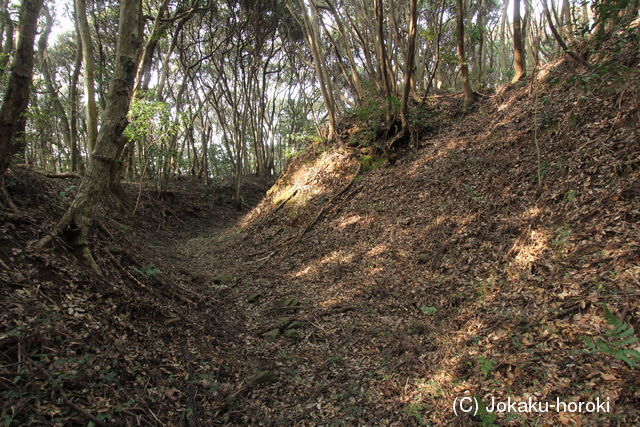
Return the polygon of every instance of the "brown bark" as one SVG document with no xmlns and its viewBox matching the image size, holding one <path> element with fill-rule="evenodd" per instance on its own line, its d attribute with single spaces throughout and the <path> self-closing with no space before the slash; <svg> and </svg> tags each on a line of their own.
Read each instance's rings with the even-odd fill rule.
<svg viewBox="0 0 640 427">
<path fill-rule="evenodd" d="M 86 101 L 87 148 L 90 155 L 91 154 L 97 139 L 98 131 L 98 117 L 97 106 L 95 98 L 95 76 L 94 78 L 95 69 L 93 49 L 93 44 L 89 24 L 87 19 L 86 4 L 86 0 L 75 0 L 75 9 L 77 22 L 83 54 L 84 68 L 83 78 Z"/>
<path fill-rule="evenodd" d="M 389 121 L 391 117 L 391 98 L 392 92 L 388 69 L 388 65 L 383 22 L 384 24 L 384 12 L 382 0 L 375 0 L 375 12 L 376 22 L 377 42 L 378 54 L 379 70 L 385 92 L 387 104 L 387 121 Z"/>
<path fill-rule="evenodd" d="M 581 57 L 570 49 L 560 35 L 553 23 L 551 15 L 546 0 L 542 0 L 543 10 L 549 27 L 554 37 L 560 46 L 569 56 L 589 69 L 593 69 L 593 66 L 586 60 Z"/>
<path fill-rule="evenodd" d="M 34 57 L 34 45 L 37 29 L 37 22 L 43 0 L 22 1 L 20 12 L 20 32 L 11 73 L 0 112 L 0 176 L 4 174 L 10 162 L 11 156 L 21 150 L 24 144 L 22 138 L 16 138 L 17 134 L 24 129 L 25 119 L 24 114 L 28 105 L 33 75 Z"/>
<path fill-rule="evenodd" d="M 72 151 L 71 153 L 72 169 L 75 172 L 79 170 L 84 172 L 84 165 L 81 158 L 78 143 L 78 113 L 77 109 L 78 103 L 78 92 L 77 88 L 82 62 L 82 47 L 79 41 L 73 71 L 71 78 L 69 92 L 70 113 L 69 115 L 70 121 L 71 143 Z M 79 30 L 76 22 L 76 33 L 79 37 Z"/>
<path fill-rule="evenodd" d="M 90 251 L 88 237 L 89 229 L 92 223 L 96 209 L 107 192 L 112 166 L 122 148 L 122 132 L 128 124 L 127 115 L 133 91 L 139 49 L 141 45 L 142 33 L 140 25 L 142 13 L 140 0 L 122 0 L 120 8 L 119 28 L 116 55 L 116 62 L 109 88 L 106 107 L 102 117 L 102 121 L 95 147 L 88 163 L 87 170 L 82 180 L 76 197 L 53 231 L 53 235 L 46 237 L 39 242 L 38 247 L 42 249 L 49 247 L 53 242 L 53 236 L 61 237 L 74 249 L 82 261 L 86 263 L 95 273 L 102 274 Z"/>
<path fill-rule="evenodd" d="M 13 52 L 14 42 L 14 26 L 8 8 L 8 0 L 3 3 L 3 8 L 1 12 L 3 23 L 3 36 L 4 38 L 0 58 L 0 76 L 4 73 L 9 62 L 10 57 Z"/>
<path fill-rule="evenodd" d="M 464 46 L 464 15 L 463 0 L 456 0 L 456 40 L 457 52 L 461 70 L 462 80 L 462 85 L 464 96 L 464 108 L 465 110 L 475 102 L 475 95 L 470 84 L 468 66 L 466 60 Z"/>
<path fill-rule="evenodd" d="M 75 172 L 74 166 L 78 166 L 73 162 L 77 150 L 72 141 L 70 125 L 67 115 L 58 93 L 52 73 L 49 67 L 48 59 L 46 54 L 48 37 L 52 28 L 52 20 L 49 12 L 45 5 L 44 10 L 44 14 L 46 18 L 46 24 L 45 29 L 42 33 L 38 45 L 40 60 L 40 67 L 48 91 L 57 117 L 60 121 L 60 125 L 65 145 L 71 150 L 72 156 L 72 168 Z M 77 158 L 75 161 L 77 163 Z"/>
<path fill-rule="evenodd" d="M 442 29 L 443 19 L 445 8 L 445 0 L 442 0 L 440 6 L 440 10 L 438 22 L 436 44 L 435 59 L 434 63 L 433 68 L 429 75 L 429 79 L 423 96 L 421 101 L 424 103 L 431 89 L 433 82 L 435 76 L 441 59 L 441 45 Z"/>
<path fill-rule="evenodd" d="M 526 75 L 525 61 L 522 34 L 520 14 L 520 0 L 514 0 L 513 19 L 513 29 L 514 51 L 514 67 L 515 73 L 512 82 L 517 82 L 522 80 Z"/>
<path fill-rule="evenodd" d="M 151 75 L 151 69 L 155 52 L 161 37 L 166 28 L 169 26 L 169 21 L 162 21 L 168 9 L 169 0 L 163 0 L 153 25 L 153 29 L 145 46 L 143 56 L 136 80 L 137 81 L 135 90 L 145 92 L 149 86 Z"/>
<path fill-rule="evenodd" d="M 402 99 L 402 103 L 401 118 L 403 130 L 408 129 L 408 103 L 411 86 L 411 81 L 414 69 L 417 26 L 417 0 L 410 0 L 410 15 L 408 41 L 406 63 L 405 61 L 404 80 L 404 85 Z"/>
</svg>

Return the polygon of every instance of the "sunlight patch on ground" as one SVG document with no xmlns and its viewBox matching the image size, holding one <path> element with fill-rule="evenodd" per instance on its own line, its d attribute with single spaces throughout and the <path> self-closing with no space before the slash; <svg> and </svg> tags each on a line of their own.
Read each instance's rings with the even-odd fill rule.
<svg viewBox="0 0 640 427">
<path fill-rule="evenodd" d="M 524 269 L 528 269 L 535 261 L 539 259 L 545 250 L 550 237 L 548 232 L 540 230 L 531 230 L 524 241 L 520 243 L 516 242 L 512 250 L 517 253 L 514 260 L 515 265 Z"/>
<path fill-rule="evenodd" d="M 356 214 L 345 218 L 339 222 L 338 227 L 339 229 L 343 230 L 349 226 L 358 223 L 362 221 L 363 219 L 360 215 Z"/>
<path fill-rule="evenodd" d="M 384 243 L 382 243 L 377 245 L 371 249 L 367 252 L 367 256 L 378 256 L 384 254 L 388 249 L 388 245 Z"/>
<path fill-rule="evenodd" d="M 292 274 L 292 277 L 296 278 L 300 278 L 307 275 L 317 273 L 321 270 L 322 267 L 332 264 L 348 264 L 353 261 L 354 255 L 341 250 L 337 250 L 324 257 L 319 259 L 315 259 Z"/>
</svg>

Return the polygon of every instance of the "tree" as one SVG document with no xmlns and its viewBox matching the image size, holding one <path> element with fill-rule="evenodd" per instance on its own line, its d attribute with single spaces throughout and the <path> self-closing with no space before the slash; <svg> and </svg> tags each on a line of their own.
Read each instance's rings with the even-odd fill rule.
<svg viewBox="0 0 640 427">
<path fill-rule="evenodd" d="M 132 96 L 143 32 L 141 0 L 123 0 L 120 5 L 120 14 L 115 67 L 108 91 L 106 108 L 102 115 L 101 125 L 94 149 L 90 156 L 86 171 L 74 200 L 53 231 L 52 235 L 47 236 L 39 242 L 38 247 L 44 249 L 52 245 L 55 237 L 60 237 L 72 247 L 80 258 L 96 273 L 101 274 L 101 270 L 91 254 L 89 247 L 88 234 L 97 207 L 107 191 L 110 178 L 111 165 L 115 160 L 123 142 L 122 133 L 128 124 L 127 115 Z"/>
<path fill-rule="evenodd" d="M 98 136 L 98 114 L 95 96 L 95 69 L 92 37 L 87 17 L 86 4 L 86 0 L 75 0 L 75 12 L 82 51 L 82 58 L 84 65 L 83 79 L 86 101 L 87 143 L 88 153 L 92 152 Z"/>
<path fill-rule="evenodd" d="M 464 108 L 465 110 L 475 102 L 475 95 L 470 84 L 468 66 L 466 60 L 464 46 L 464 13 L 463 0 L 456 0 L 456 43 L 458 58 L 460 65 L 460 69 L 462 77 L 462 85 L 464 96 Z"/>
<path fill-rule="evenodd" d="M 513 17 L 513 32 L 514 54 L 514 65 L 515 73 L 512 81 L 515 82 L 521 81 L 526 75 L 525 60 L 522 33 L 520 11 L 520 0 L 514 0 Z"/>
<path fill-rule="evenodd" d="M 410 0 L 410 17 L 406 61 L 404 73 L 404 85 L 402 97 L 402 102 L 401 117 L 402 125 L 404 132 L 408 127 L 408 104 L 412 75 L 414 70 L 415 50 L 416 43 L 417 9 L 417 0 Z"/>
<path fill-rule="evenodd" d="M 10 163 L 11 156 L 20 151 L 23 146 L 22 140 L 16 137 L 18 133 L 24 130 L 26 120 L 24 114 L 27 109 L 33 76 L 34 56 L 34 45 L 37 29 L 37 21 L 44 0 L 35 0 L 29 1 L 25 0 L 21 3 L 19 20 L 20 30 L 14 61 L 0 112 L 0 190 L 5 203 L 11 207 L 13 206 L 4 186 L 3 176 Z"/>
</svg>

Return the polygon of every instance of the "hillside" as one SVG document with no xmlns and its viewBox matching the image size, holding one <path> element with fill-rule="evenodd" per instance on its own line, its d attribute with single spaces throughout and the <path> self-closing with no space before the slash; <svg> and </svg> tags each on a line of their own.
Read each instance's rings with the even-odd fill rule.
<svg viewBox="0 0 640 427">
<path fill-rule="evenodd" d="M 94 234 L 95 256 L 108 275 L 97 280 L 69 255 L 37 254 L 32 247 L 64 211 L 70 184 L 17 169 L 7 183 L 21 214 L 2 214 L 2 329 L 0 337 L 3 419 L 21 423 L 113 422 L 120 424 L 281 424 L 468 425 L 474 423 L 569 425 L 637 425 L 640 421 L 640 377 L 637 369 L 608 353 L 586 351 L 585 340 L 608 340 L 607 308 L 629 326 L 640 332 L 640 81 L 637 33 L 620 48 L 615 39 L 599 49 L 596 71 L 576 71 L 564 60 L 548 65 L 535 80 L 502 87 L 464 114 L 460 94 L 430 100 L 437 112 L 431 132 L 417 144 L 406 147 L 393 164 L 366 165 L 348 145 L 315 144 L 293 162 L 257 206 L 238 219 L 224 192 L 189 192 L 179 188 L 161 195 L 145 188 L 142 199 L 143 218 L 127 224 L 126 215 L 102 212 Z M 454 415 L 451 402 L 465 394 L 484 400 L 591 401 L 608 398 L 611 410 L 607 414 L 549 413 Z M 127 189 L 131 200 L 138 198 L 138 186 Z"/>
</svg>

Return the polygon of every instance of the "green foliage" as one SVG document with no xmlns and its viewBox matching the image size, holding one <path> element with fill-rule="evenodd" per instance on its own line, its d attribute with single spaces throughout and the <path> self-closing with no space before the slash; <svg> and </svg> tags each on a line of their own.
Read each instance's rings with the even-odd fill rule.
<svg viewBox="0 0 640 427">
<path fill-rule="evenodd" d="M 73 192 L 74 192 L 77 190 L 77 186 L 75 185 L 71 185 L 64 190 L 59 192 L 59 195 L 64 198 L 66 197 L 68 193 Z"/>
<path fill-rule="evenodd" d="M 486 408 L 486 403 L 481 399 L 477 397 L 473 397 L 478 403 L 478 408 L 477 415 L 480 420 L 480 426 L 485 427 L 491 427 L 496 426 L 497 416 L 494 412 L 488 412 Z"/>
<path fill-rule="evenodd" d="M 594 353 L 599 352 L 607 354 L 618 360 L 623 361 L 633 368 L 640 365 L 640 353 L 637 349 L 638 338 L 633 327 L 626 323 L 611 312 L 607 306 L 604 306 L 606 322 L 612 327 L 606 333 L 604 338 L 599 338 L 583 337 L 583 340 L 589 352 Z"/>
<path fill-rule="evenodd" d="M 556 238 L 551 241 L 551 244 L 555 247 L 559 249 L 563 248 L 567 244 L 572 232 L 571 228 L 565 226 L 558 229 L 556 233 Z"/>
<path fill-rule="evenodd" d="M 493 369 L 495 365 L 495 363 L 492 359 L 484 357 L 485 356 L 479 356 L 477 359 L 479 367 L 482 373 L 485 378 L 490 374 Z"/>
<path fill-rule="evenodd" d="M 151 264 L 147 264 L 149 265 L 146 265 L 140 269 L 136 268 L 134 268 L 135 271 L 145 276 L 150 277 L 161 273 L 162 272 L 158 268 Z"/>
<path fill-rule="evenodd" d="M 465 185 L 464 188 L 467 193 L 472 201 L 480 201 L 484 198 L 478 194 L 477 193 L 474 187 L 469 185 Z"/>
<path fill-rule="evenodd" d="M 419 308 L 424 314 L 429 315 L 435 315 L 437 312 L 437 308 L 432 306 L 420 306 Z"/>
<path fill-rule="evenodd" d="M 426 425 L 426 422 L 424 418 L 424 414 L 427 408 L 426 405 L 419 403 L 411 403 L 406 406 L 405 411 L 410 417 L 413 417 L 418 425 Z"/>
<path fill-rule="evenodd" d="M 375 156 L 371 154 L 367 154 L 360 157 L 360 162 L 362 166 L 363 171 L 368 171 L 377 169 L 383 165 L 386 159 L 382 156 Z"/>
</svg>

